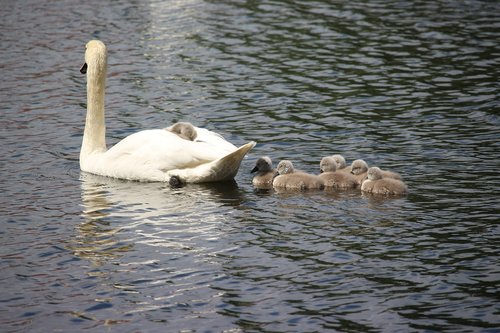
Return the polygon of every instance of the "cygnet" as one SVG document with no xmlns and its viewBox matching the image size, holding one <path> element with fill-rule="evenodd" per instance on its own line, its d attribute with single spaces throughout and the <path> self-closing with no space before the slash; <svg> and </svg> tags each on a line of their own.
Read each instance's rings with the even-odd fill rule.
<svg viewBox="0 0 500 333">
<path fill-rule="evenodd" d="M 359 159 L 352 162 L 351 169 L 351 173 L 355 175 L 357 179 L 360 186 L 367 177 L 368 165 L 364 160 Z M 394 172 L 385 170 L 381 170 L 382 176 L 382 178 L 391 178 L 399 180 L 403 180 L 399 173 Z"/>
<path fill-rule="evenodd" d="M 342 188 L 346 189 L 350 188 L 354 188 L 358 186 L 357 180 L 355 176 L 349 173 L 337 171 L 337 164 L 335 160 L 331 157 L 324 157 L 320 163 L 320 173 L 319 177 L 325 182 L 325 187 L 330 188 Z"/>
<path fill-rule="evenodd" d="M 345 172 L 350 173 L 351 171 L 351 167 L 349 166 L 347 166 L 345 158 L 341 155 L 339 154 L 338 154 L 330 156 L 335 160 L 337 166 L 336 171 L 341 172 Z"/>
<path fill-rule="evenodd" d="M 402 180 L 402 178 L 400 174 L 392 171 L 385 170 L 381 170 L 383 179 L 384 178 L 390 178 L 398 180 Z"/>
<path fill-rule="evenodd" d="M 317 189 L 324 189 L 324 181 L 318 176 L 309 174 L 302 172 L 295 172 L 294 167 L 291 161 L 287 160 L 283 160 L 279 162 L 277 167 L 277 171 L 279 175 L 274 178 L 273 183 L 273 187 L 277 188 L 292 189 L 296 190 Z"/>
<path fill-rule="evenodd" d="M 362 183 L 361 189 L 363 192 L 380 194 L 391 195 L 401 195 L 407 193 L 408 189 L 407 185 L 401 181 L 396 179 L 390 178 L 383 178 L 383 174 L 382 170 L 377 167 L 369 167 L 367 174 L 369 178 Z"/>
<path fill-rule="evenodd" d="M 165 129 L 167 130 L 178 135 L 180 137 L 186 140 L 193 141 L 197 138 L 197 133 L 195 127 L 190 123 L 186 122 L 178 122 L 173 125 Z"/>
<path fill-rule="evenodd" d="M 351 171 L 350 173 L 354 175 L 356 179 L 358 184 L 361 185 L 366 178 L 368 169 L 368 165 L 365 161 L 361 159 L 357 159 L 352 162 L 351 167 Z"/>
<path fill-rule="evenodd" d="M 251 171 L 251 173 L 256 173 L 253 178 L 252 183 L 255 187 L 264 188 L 271 188 L 273 185 L 273 179 L 276 174 L 277 170 L 272 168 L 272 160 L 267 156 L 263 156 L 258 159 L 255 166 Z"/>
</svg>

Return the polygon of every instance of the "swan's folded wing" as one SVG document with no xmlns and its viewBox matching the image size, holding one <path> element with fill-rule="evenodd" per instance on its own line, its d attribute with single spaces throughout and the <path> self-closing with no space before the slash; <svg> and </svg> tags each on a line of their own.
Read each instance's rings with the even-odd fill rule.
<svg viewBox="0 0 500 333">
<path fill-rule="evenodd" d="M 224 150 L 228 153 L 235 151 L 238 148 L 226 140 L 219 134 L 215 132 L 210 131 L 204 128 L 195 127 L 197 135 L 194 141 L 198 142 L 202 142 L 206 143 L 211 146 L 217 147 Z"/>
<path fill-rule="evenodd" d="M 228 145 L 216 145 L 204 142 L 198 142 L 185 140 L 170 132 L 165 130 L 157 129 L 159 130 L 147 130 L 135 133 L 123 139 L 105 153 L 107 160 L 111 163 L 119 165 L 123 163 L 125 167 L 149 167 L 165 171 L 175 169 L 190 168 L 213 161 L 225 156 L 237 148 L 229 149 Z"/>
</svg>

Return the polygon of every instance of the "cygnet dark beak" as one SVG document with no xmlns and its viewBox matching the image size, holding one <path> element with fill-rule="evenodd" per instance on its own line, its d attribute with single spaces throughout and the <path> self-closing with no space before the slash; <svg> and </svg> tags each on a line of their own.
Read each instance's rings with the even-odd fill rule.
<svg viewBox="0 0 500 333">
<path fill-rule="evenodd" d="M 86 74 L 87 70 L 87 63 L 84 63 L 81 68 L 80 71 L 81 74 Z"/>
<path fill-rule="evenodd" d="M 258 167 L 259 166 L 255 166 L 250 172 L 251 173 L 257 172 L 259 170 Z"/>
</svg>

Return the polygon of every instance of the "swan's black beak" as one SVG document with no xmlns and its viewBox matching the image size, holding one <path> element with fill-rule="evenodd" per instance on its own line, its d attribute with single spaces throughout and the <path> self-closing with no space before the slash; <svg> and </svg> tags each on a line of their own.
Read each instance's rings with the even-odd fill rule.
<svg viewBox="0 0 500 333">
<path fill-rule="evenodd" d="M 272 179 L 275 180 L 273 179 L 280 175 L 278 171 L 275 171 L 275 172 Z"/>
<path fill-rule="evenodd" d="M 84 63 L 80 70 L 81 75 L 82 74 L 86 74 L 87 70 L 87 63 Z"/>
<path fill-rule="evenodd" d="M 259 171 L 258 170 L 258 166 L 256 166 L 249 172 L 252 173 Z"/>
<path fill-rule="evenodd" d="M 322 171 L 324 170 L 320 169 L 320 174 L 324 172 Z"/>
</svg>

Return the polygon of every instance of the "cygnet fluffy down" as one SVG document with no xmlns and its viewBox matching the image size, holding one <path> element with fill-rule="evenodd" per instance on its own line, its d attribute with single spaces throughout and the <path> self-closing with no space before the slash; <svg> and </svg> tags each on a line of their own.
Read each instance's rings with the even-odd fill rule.
<svg viewBox="0 0 500 333">
<path fill-rule="evenodd" d="M 256 173 L 253 178 L 252 183 L 255 187 L 264 188 L 269 188 L 273 186 L 273 179 L 276 174 L 276 170 L 272 166 L 272 160 L 267 156 L 263 156 L 258 159 L 255 166 L 251 171 L 251 173 Z"/>
<path fill-rule="evenodd" d="M 368 165 L 365 161 L 361 159 L 357 159 L 352 162 L 351 167 L 351 174 L 353 174 L 354 175 L 356 179 L 358 184 L 361 185 L 366 178 L 367 177 Z"/>
<path fill-rule="evenodd" d="M 345 172 L 350 173 L 351 171 L 351 167 L 346 164 L 346 160 L 345 159 L 342 155 L 338 154 L 336 154 L 336 155 L 329 156 L 334 159 L 336 163 L 336 171 L 341 172 Z"/>
<path fill-rule="evenodd" d="M 355 176 L 349 173 L 337 171 L 337 164 L 335 160 L 331 157 L 324 157 L 320 163 L 320 173 L 319 177 L 325 182 L 325 187 L 330 188 L 343 188 L 347 189 L 350 188 L 354 188 L 358 186 L 357 180 Z"/>
<path fill-rule="evenodd" d="M 278 188 L 291 189 L 296 190 L 319 189 L 324 189 L 324 181 L 318 176 L 305 173 L 301 172 L 295 172 L 292 162 L 288 160 L 283 160 L 279 162 L 277 167 L 277 171 L 279 175 L 274 178 L 273 183 L 273 187 Z"/>
<path fill-rule="evenodd" d="M 363 160 L 362 159 L 358 159 L 358 160 L 353 161 L 351 165 L 351 173 L 355 175 L 360 186 L 367 177 L 368 168 L 369 168 L 367 163 Z M 382 176 L 382 178 L 391 178 L 399 180 L 402 180 L 402 177 L 398 173 L 390 171 L 385 170 L 381 170 Z"/>
<path fill-rule="evenodd" d="M 361 187 L 361 191 L 369 193 L 383 194 L 388 195 L 400 195 L 404 194 L 408 192 L 408 188 L 406 184 L 399 180 L 391 178 L 383 178 L 383 174 L 381 170 L 377 167 L 370 167 L 367 173 L 368 179 L 364 181 Z"/>
<path fill-rule="evenodd" d="M 197 133 L 195 127 L 190 123 L 186 122 L 178 122 L 167 128 L 165 129 L 167 130 L 178 135 L 180 137 L 186 140 L 193 141 L 197 138 Z"/>
</svg>

